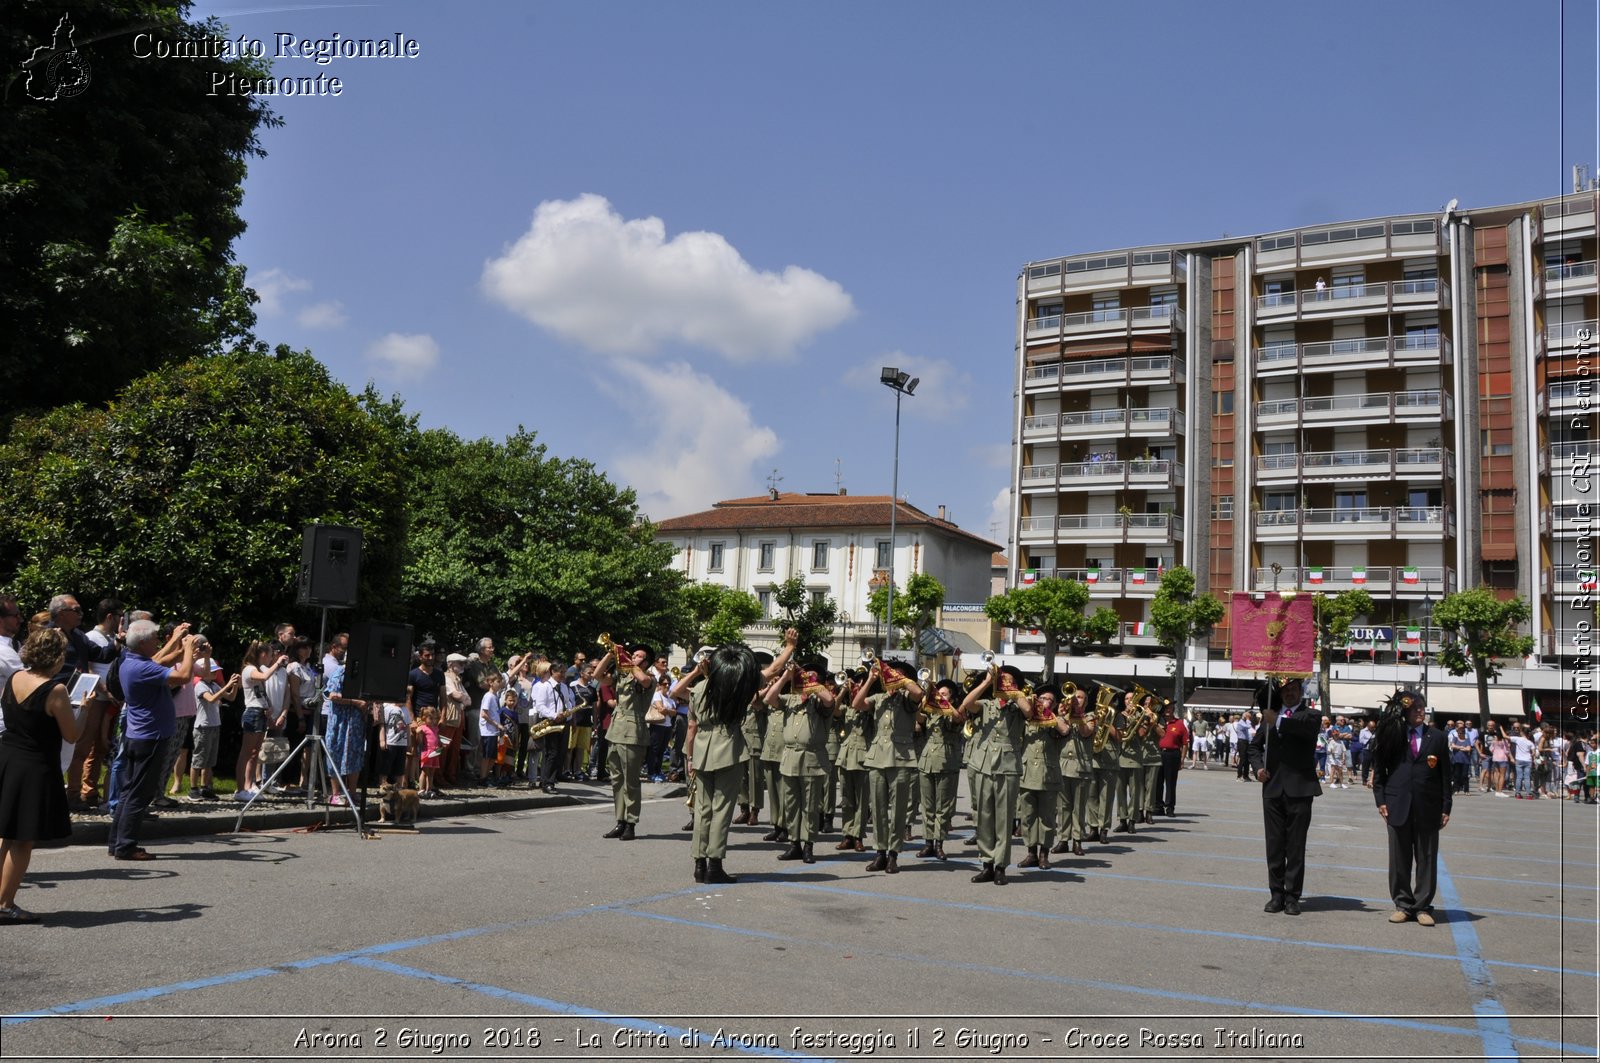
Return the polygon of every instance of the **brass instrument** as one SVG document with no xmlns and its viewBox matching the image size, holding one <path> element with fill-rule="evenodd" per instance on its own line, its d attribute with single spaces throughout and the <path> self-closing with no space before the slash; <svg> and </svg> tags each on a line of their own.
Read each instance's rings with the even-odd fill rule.
<svg viewBox="0 0 1600 1063">
<path fill-rule="evenodd" d="M 1142 740 L 1148 736 L 1151 729 L 1157 721 L 1157 714 L 1150 710 L 1143 707 L 1143 702 L 1146 697 L 1154 698 L 1156 696 L 1136 681 L 1131 687 L 1137 712 L 1138 722 L 1135 726 L 1134 732 L 1136 737 Z"/>
<path fill-rule="evenodd" d="M 672 666 L 669 670 L 671 677 L 676 681 L 681 680 L 683 674 L 680 666 Z"/>
<path fill-rule="evenodd" d="M 1111 687 L 1103 685 L 1098 690 L 1093 716 L 1096 722 L 1091 745 L 1096 754 L 1103 752 L 1110 740 L 1114 728 L 1116 692 Z"/>
<path fill-rule="evenodd" d="M 601 633 L 598 637 L 597 641 L 607 654 L 611 655 L 617 662 L 619 666 L 623 663 L 626 650 L 623 646 L 616 644 L 608 633 Z"/>
<path fill-rule="evenodd" d="M 550 720 L 542 720 L 531 728 L 529 732 L 529 742 L 542 738 L 547 735 L 566 728 L 566 723 Z"/>
<path fill-rule="evenodd" d="M 691 771 L 688 775 L 688 781 L 685 802 L 686 806 L 692 810 L 695 804 L 698 777 L 697 773 Z"/>
</svg>

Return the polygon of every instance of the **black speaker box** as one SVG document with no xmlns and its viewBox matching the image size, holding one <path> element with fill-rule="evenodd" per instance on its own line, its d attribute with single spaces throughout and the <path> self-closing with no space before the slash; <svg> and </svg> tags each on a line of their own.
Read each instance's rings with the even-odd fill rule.
<svg viewBox="0 0 1600 1063">
<path fill-rule="evenodd" d="M 362 554 L 362 532 L 354 528 L 314 524 L 304 528 L 302 554 L 298 591 L 298 604 L 339 608 L 356 606 Z"/>
<path fill-rule="evenodd" d="M 345 697 L 402 702 L 406 697 L 411 666 L 413 631 L 412 625 L 373 621 L 355 624 L 350 633 L 346 663 L 346 671 L 342 691 Z"/>
</svg>

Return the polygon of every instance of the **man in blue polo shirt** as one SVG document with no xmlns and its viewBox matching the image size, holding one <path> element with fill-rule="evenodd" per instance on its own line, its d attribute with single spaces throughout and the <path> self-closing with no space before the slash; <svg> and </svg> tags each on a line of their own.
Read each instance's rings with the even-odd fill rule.
<svg viewBox="0 0 1600 1063">
<path fill-rule="evenodd" d="M 162 786 L 162 746 L 176 731 L 173 689 L 191 681 L 196 636 L 190 635 L 188 623 L 177 625 L 165 646 L 160 645 L 157 626 L 147 619 L 131 622 L 126 635 L 127 652 L 118 668 L 125 699 L 121 759 L 122 794 L 111 825 L 108 850 L 118 860 L 150 860 L 152 855 L 138 845 L 138 833 L 150 804 Z M 176 655 L 177 665 L 167 665 Z"/>
</svg>

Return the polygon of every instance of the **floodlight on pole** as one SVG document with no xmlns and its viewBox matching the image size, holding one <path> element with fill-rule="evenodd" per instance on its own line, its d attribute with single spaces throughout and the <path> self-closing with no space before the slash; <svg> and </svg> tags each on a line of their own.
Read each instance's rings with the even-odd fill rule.
<svg viewBox="0 0 1600 1063">
<path fill-rule="evenodd" d="M 893 607 L 895 588 L 895 554 L 898 502 L 898 475 L 901 399 L 914 393 L 916 387 L 920 382 L 920 378 L 914 378 L 897 367 L 882 367 L 879 381 L 896 392 L 896 405 L 890 516 L 890 529 L 887 603 L 885 613 L 891 642 L 895 630 L 893 622 Z M 916 647 L 913 647 L 913 659 L 915 663 Z"/>
</svg>

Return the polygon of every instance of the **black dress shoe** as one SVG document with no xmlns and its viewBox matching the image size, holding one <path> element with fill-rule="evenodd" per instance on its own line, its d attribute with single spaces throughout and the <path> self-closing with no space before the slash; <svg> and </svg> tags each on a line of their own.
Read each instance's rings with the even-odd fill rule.
<svg viewBox="0 0 1600 1063">
<path fill-rule="evenodd" d="M 1285 898 L 1282 904 L 1283 913 L 1290 916 L 1299 916 L 1301 913 L 1301 908 L 1297 899 L 1291 898 Z"/>
<path fill-rule="evenodd" d="M 943 860 L 947 859 L 942 841 L 936 842 L 934 847 L 935 851 L 934 855 L 936 859 Z"/>
<path fill-rule="evenodd" d="M 618 839 L 623 836 L 626 825 L 624 821 L 619 820 L 614 827 L 602 836 L 606 839 Z"/>
<path fill-rule="evenodd" d="M 815 864 L 814 846 L 814 842 L 806 842 L 803 846 L 803 854 L 802 859 L 804 863 L 811 864 Z"/>
<path fill-rule="evenodd" d="M 1072 854 L 1080 857 L 1085 855 L 1081 842 L 1074 839 L 1071 849 Z"/>
<path fill-rule="evenodd" d="M 737 882 L 737 877 L 728 874 L 724 871 L 721 858 L 709 858 L 706 880 L 708 884 L 731 884 Z"/>
<path fill-rule="evenodd" d="M 693 862 L 693 881 L 697 883 L 705 883 L 707 879 L 707 862 L 706 858 L 695 858 Z"/>
<path fill-rule="evenodd" d="M 1280 897 L 1273 897 L 1264 905 L 1263 912 L 1270 914 L 1276 914 L 1282 912 L 1286 909 L 1286 900 Z"/>
<path fill-rule="evenodd" d="M 994 885 L 1005 885 L 1008 881 L 1004 867 L 997 866 L 994 871 L 993 878 Z"/>
<path fill-rule="evenodd" d="M 802 859 L 804 852 L 802 845 L 798 842 L 794 842 L 784 851 L 778 855 L 777 860 L 786 861 Z"/>
<path fill-rule="evenodd" d="M 995 868 L 993 863 L 989 862 L 985 862 L 978 874 L 974 875 L 970 881 L 977 883 L 992 882 L 995 878 Z"/>
<path fill-rule="evenodd" d="M 780 838 L 781 832 L 779 828 L 775 827 L 763 836 L 762 840 L 766 842 L 773 842 L 781 840 Z"/>
<path fill-rule="evenodd" d="M 629 840 L 635 840 L 636 836 L 635 831 L 635 825 L 632 823 L 626 823 L 620 836 L 620 840 L 628 841 Z"/>
<path fill-rule="evenodd" d="M 886 870 L 888 866 L 888 856 L 887 851 L 879 850 L 875 858 L 865 869 L 869 872 L 881 872 Z"/>
<path fill-rule="evenodd" d="M 892 850 L 887 853 L 887 864 L 885 868 L 886 873 L 890 874 L 894 874 L 898 873 L 898 852 Z"/>
</svg>

